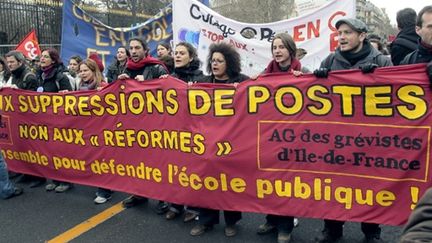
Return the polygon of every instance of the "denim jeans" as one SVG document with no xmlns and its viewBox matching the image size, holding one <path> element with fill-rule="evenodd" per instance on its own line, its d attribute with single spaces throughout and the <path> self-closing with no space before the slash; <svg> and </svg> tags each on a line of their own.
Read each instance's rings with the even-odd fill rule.
<svg viewBox="0 0 432 243">
<path fill-rule="evenodd" d="M 0 198 L 7 198 L 13 194 L 14 192 L 14 186 L 12 182 L 9 179 L 7 168 L 7 166 L 4 159 L 2 154 L 0 152 Z"/>
</svg>

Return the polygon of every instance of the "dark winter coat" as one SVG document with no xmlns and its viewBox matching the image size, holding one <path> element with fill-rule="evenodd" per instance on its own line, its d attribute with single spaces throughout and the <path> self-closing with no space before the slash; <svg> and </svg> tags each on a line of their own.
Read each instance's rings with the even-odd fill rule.
<svg viewBox="0 0 432 243">
<path fill-rule="evenodd" d="M 393 63 L 395 66 L 400 65 L 401 61 L 410 53 L 416 50 L 419 37 L 416 32 L 415 30 L 415 26 L 408 26 L 400 31 L 395 39 L 390 46 L 391 59 Z"/>
<path fill-rule="evenodd" d="M 162 65 L 156 64 L 145 65 L 142 69 L 138 70 L 136 70 L 126 69 L 125 73 L 128 74 L 131 79 L 133 79 L 137 76 L 139 75 L 143 75 L 144 76 L 144 80 L 149 80 L 158 78 L 163 75 L 168 74 L 166 70 Z"/>
<path fill-rule="evenodd" d="M 116 80 L 120 74 L 124 73 L 126 69 L 126 61 L 122 66 L 121 63 L 116 60 L 108 67 L 107 78 L 108 83 L 110 83 Z"/>
<path fill-rule="evenodd" d="M 12 84 L 17 86 L 19 89 L 36 91 L 38 84 L 36 76 L 33 72 L 31 72 L 30 68 L 26 67 L 25 65 L 21 65 L 20 67 L 15 70 L 11 72 L 12 76 Z"/>
<path fill-rule="evenodd" d="M 67 76 L 63 73 L 65 67 L 61 66 L 55 66 L 53 70 L 48 76 L 44 78 L 42 77 L 42 73 L 38 76 L 38 80 L 39 86 L 43 88 L 43 92 L 53 92 L 55 93 L 60 91 L 61 90 L 67 90 L 72 91 L 72 88 L 69 80 Z"/>
<path fill-rule="evenodd" d="M 206 77 L 200 69 L 199 71 L 200 62 L 198 61 L 192 61 L 187 67 L 177 68 L 174 69 L 174 72 L 172 76 L 182 80 L 186 82 L 199 82 L 205 79 Z"/>
<path fill-rule="evenodd" d="M 418 203 L 416 207 L 410 216 L 408 221 L 404 228 L 403 233 L 400 240 L 400 243 L 411 243 L 432 242 L 432 189 L 428 189 Z"/>
<path fill-rule="evenodd" d="M 334 52 L 330 54 L 327 58 L 322 61 L 320 68 L 326 68 L 332 71 L 338 70 L 342 70 L 357 69 L 366 64 L 370 63 L 377 64 L 379 67 L 392 66 L 391 60 L 373 47 L 371 47 L 368 55 L 364 58 L 358 61 L 354 64 L 352 64 L 346 59 L 342 55 L 339 48 Z M 370 47 L 370 42 L 365 42 L 364 46 L 369 45 Z"/>
<path fill-rule="evenodd" d="M 409 54 L 401 61 L 400 65 L 414 64 L 421 63 L 428 63 L 432 61 L 432 54 L 424 47 L 420 44 L 419 43 L 417 49 Z"/>
</svg>

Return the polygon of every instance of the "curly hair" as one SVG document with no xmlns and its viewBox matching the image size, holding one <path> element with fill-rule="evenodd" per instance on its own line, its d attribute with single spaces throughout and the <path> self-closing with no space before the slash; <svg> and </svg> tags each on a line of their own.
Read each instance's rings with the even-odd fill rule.
<svg viewBox="0 0 432 243">
<path fill-rule="evenodd" d="M 220 43 L 214 43 L 210 45 L 209 50 L 209 54 L 207 60 L 207 69 L 208 73 L 212 73 L 212 58 L 214 53 L 216 52 L 220 53 L 224 56 L 226 63 L 226 73 L 230 79 L 239 75 L 241 71 L 241 61 L 239 53 L 236 50 L 233 46 L 227 43 L 223 42 Z"/>
</svg>

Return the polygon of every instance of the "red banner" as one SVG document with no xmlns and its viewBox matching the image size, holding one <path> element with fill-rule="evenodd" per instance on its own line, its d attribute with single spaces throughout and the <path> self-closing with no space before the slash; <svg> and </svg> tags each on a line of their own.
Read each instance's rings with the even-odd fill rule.
<svg viewBox="0 0 432 243">
<path fill-rule="evenodd" d="M 39 45 L 38 40 L 36 36 L 36 32 L 34 29 L 29 33 L 27 34 L 21 42 L 17 45 L 16 50 L 21 52 L 26 57 L 32 60 L 33 59 L 38 56 L 40 56 L 41 52 Z"/>
<path fill-rule="evenodd" d="M 145 82 L 117 81 L 100 91 L 72 92 L 64 94 L 37 93 L 13 89 L 3 89 L 0 94 L 0 107 L 3 112 L 0 139 L 3 154 L 11 170 L 77 183 L 108 188 L 186 205 L 232 210 L 399 225 L 404 223 L 418 200 L 430 185 L 430 176 L 431 94 L 424 65 L 378 68 L 374 73 L 365 75 L 357 70 L 331 72 L 329 79 L 317 79 L 312 74 L 297 78 L 287 75 L 269 75 L 254 81 L 247 81 L 235 87 L 230 85 L 196 84 L 190 86 L 179 80 L 172 78 Z"/>
</svg>

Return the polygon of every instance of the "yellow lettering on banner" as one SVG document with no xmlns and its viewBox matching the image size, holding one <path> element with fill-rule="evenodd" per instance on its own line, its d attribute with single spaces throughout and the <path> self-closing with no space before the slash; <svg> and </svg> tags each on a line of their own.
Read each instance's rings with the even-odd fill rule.
<svg viewBox="0 0 432 243">
<path fill-rule="evenodd" d="M 334 188 L 331 185 L 331 179 L 327 178 L 323 180 L 319 178 L 314 179 L 313 184 L 310 186 L 308 182 L 303 182 L 299 176 L 295 176 L 293 181 L 288 181 L 276 180 L 273 182 L 267 179 L 256 179 L 256 197 L 262 199 L 269 196 L 273 196 L 289 198 L 294 198 L 306 200 L 313 199 L 317 201 L 331 201 L 333 200 L 344 205 L 345 209 L 352 209 L 353 204 L 373 206 L 376 204 L 385 207 L 391 206 L 396 198 L 395 194 L 389 191 L 384 190 L 378 191 L 374 196 L 374 191 L 369 189 L 354 188 L 338 186 Z"/>
<path fill-rule="evenodd" d="M 183 187 L 189 187 L 194 190 L 198 190 L 205 189 L 210 191 L 214 191 L 218 190 L 223 192 L 228 191 L 232 191 L 238 193 L 243 193 L 246 189 L 246 182 L 241 178 L 228 178 L 227 174 L 221 172 L 217 177 L 213 176 L 209 176 L 201 177 L 196 173 L 192 173 L 191 172 L 189 176 L 187 172 L 187 167 L 184 166 L 183 165 L 179 171 L 178 165 L 168 164 L 168 181 L 171 185 L 176 181 L 175 178 L 177 178 L 178 184 Z"/>
<path fill-rule="evenodd" d="M 109 43 L 105 42 L 102 42 L 102 37 L 108 38 L 107 37 L 105 33 L 108 30 L 104 27 L 94 26 L 93 27 L 95 31 L 95 41 L 97 46 L 101 46 L 105 47 L 109 46 Z"/>
<path fill-rule="evenodd" d="M 132 114 L 139 115 L 143 109 L 145 104 L 144 97 L 138 92 L 131 92 L 128 101 L 128 107 Z"/>
<path fill-rule="evenodd" d="M 389 191 L 383 190 L 385 191 L 379 191 L 376 196 L 376 200 L 379 205 L 389 207 L 387 206 L 391 206 L 396 199 L 396 198 L 395 194 Z"/>
<path fill-rule="evenodd" d="M 215 111 L 215 116 L 230 116 L 234 115 L 234 110 L 231 106 L 231 108 L 223 108 L 227 105 L 231 105 L 233 104 L 233 96 L 235 92 L 235 90 L 226 90 L 228 89 L 218 90 L 218 89 L 214 91 Z"/>
<path fill-rule="evenodd" d="M 393 108 L 389 107 L 381 107 L 384 105 L 390 105 L 392 102 L 391 96 L 392 96 L 391 90 L 391 86 L 380 86 L 376 87 L 365 87 L 365 115 L 370 116 L 393 116 Z"/>
<path fill-rule="evenodd" d="M 316 115 L 321 115 L 319 116 L 327 115 L 331 110 L 333 106 L 331 100 L 317 95 L 317 93 L 325 94 L 329 93 L 328 89 L 324 86 L 320 85 L 315 85 L 310 87 L 307 91 L 307 96 L 308 96 L 310 100 L 317 102 L 320 104 L 320 108 L 319 106 L 311 105 L 307 105 L 308 110 L 313 114 Z"/>
<path fill-rule="evenodd" d="M 159 183 L 162 181 L 162 174 L 160 169 L 147 166 L 141 161 L 137 166 L 123 163 L 116 164 L 114 159 L 110 159 L 109 162 L 96 160 L 90 164 L 90 168 L 93 173 L 101 175 L 104 174 L 110 174 L 115 175 L 126 176 Z"/>
<path fill-rule="evenodd" d="M 59 110 L 59 108 L 60 108 L 64 105 L 64 101 L 62 96 L 58 95 L 53 95 L 52 98 L 52 104 L 53 108 L 52 106 L 53 112 L 54 114 L 58 114 Z"/>
<path fill-rule="evenodd" d="M 49 165 L 47 156 L 39 153 L 40 152 L 35 152 L 30 150 L 23 152 L 14 151 L 7 149 L 9 150 L 2 150 L 2 153 L 6 160 L 14 160 L 26 162 L 31 164 L 35 164 L 43 166 L 47 166 Z"/>
<path fill-rule="evenodd" d="M 280 87 L 276 92 L 275 97 L 275 101 L 277 109 L 282 113 L 287 115 L 291 115 L 296 114 L 301 111 L 301 110 L 303 106 L 303 99 L 301 91 L 298 88 L 294 87 Z M 285 95 L 289 95 L 291 96 L 293 101 L 291 106 L 289 106 L 284 103 L 284 99 Z"/>
<path fill-rule="evenodd" d="M 164 102 L 162 90 L 157 90 L 156 92 L 156 96 L 151 92 L 146 92 L 147 108 L 147 112 L 150 114 L 154 113 L 153 112 L 153 108 L 155 108 L 156 109 L 158 113 L 162 114 L 164 109 Z"/>
<path fill-rule="evenodd" d="M 19 136 L 20 138 L 36 140 L 40 140 L 47 141 L 49 140 L 48 127 L 49 126 L 43 125 L 32 125 L 20 124 L 19 127 Z"/>
<path fill-rule="evenodd" d="M 179 109 L 179 105 L 177 99 L 177 91 L 173 89 L 169 89 L 166 93 L 166 100 L 170 105 L 166 107 L 166 110 L 168 114 L 173 115 L 177 113 Z"/>
<path fill-rule="evenodd" d="M 342 115 L 345 116 L 352 116 L 354 111 L 354 105 L 353 96 L 358 96 L 362 94 L 362 90 L 361 87 L 348 86 L 344 86 L 340 85 L 338 86 L 333 86 L 332 88 L 332 92 L 341 96 Z"/>
<path fill-rule="evenodd" d="M 121 31 L 116 31 L 109 29 L 108 32 L 108 38 L 111 39 L 111 45 L 112 47 L 116 46 L 116 41 L 120 42 L 122 46 L 126 46 L 127 44 L 127 42 L 125 38 L 125 32 Z M 117 32 L 120 35 L 116 35 Z"/>
<path fill-rule="evenodd" d="M 90 116 L 91 114 L 89 110 L 87 109 L 89 108 L 88 103 L 89 97 L 87 96 L 79 96 L 78 99 L 78 110 L 80 115 L 85 116 Z"/>
<path fill-rule="evenodd" d="M 186 153 L 190 153 L 192 149 L 191 148 L 191 138 L 192 134 L 190 133 L 180 133 L 180 149 L 181 151 Z"/>
<path fill-rule="evenodd" d="M 405 105 L 397 105 L 397 109 L 400 115 L 407 119 L 412 120 L 422 117 L 423 115 L 427 113 L 428 106 L 426 101 L 417 96 L 424 96 L 425 93 L 422 87 L 415 85 L 407 85 L 399 88 L 397 92 L 397 97 L 402 101 L 406 103 Z"/>
<path fill-rule="evenodd" d="M 352 207 L 352 190 L 351 188 L 341 187 L 337 187 L 335 191 L 335 200 L 340 203 L 345 205 L 346 210 L 347 209 L 351 209 Z"/>
<path fill-rule="evenodd" d="M 67 158 L 62 158 L 54 156 L 53 159 L 53 163 L 54 167 L 56 170 L 63 169 L 69 169 L 81 171 L 86 171 L 86 167 L 85 166 L 86 161 L 82 160 Z"/>
<path fill-rule="evenodd" d="M 270 97 L 270 91 L 267 87 L 263 86 L 249 86 L 248 89 L 248 112 L 251 113 L 257 113 L 258 111 L 258 105 L 261 104 L 265 103 Z"/>
<path fill-rule="evenodd" d="M 188 90 L 188 99 L 189 111 L 191 115 L 204 115 L 208 113 L 211 107 L 211 98 L 209 94 L 203 90 Z M 202 103 L 202 104 L 199 108 L 198 103 L 198 98 Z"/>
<path fill-rule="evenodd" d="M 29 107 L 26 101 L 26 97 L 22 95 L 20 95 L 18 96 L 19 108 L 20 112 L 25 113 L 27 113 L 29 111 Z"/>
</svg>

